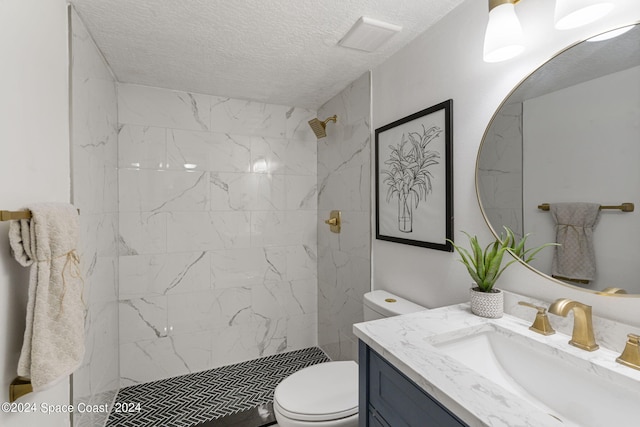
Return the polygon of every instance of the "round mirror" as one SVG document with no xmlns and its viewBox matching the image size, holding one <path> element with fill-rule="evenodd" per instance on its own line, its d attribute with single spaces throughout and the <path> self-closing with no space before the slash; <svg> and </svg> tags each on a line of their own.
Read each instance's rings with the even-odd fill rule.
<svg viewBox="0 0 640 427">
<path fill-rule="evenodd" d="M 531 268 L 561 283 L 596 292 L 640 294 L 640 195 L 640 25 L 634 25 L 622 34 L 605 40 L 595 38 L 579 43 L 557 55 L 534 72 L 514 89 L 495 114 L 485 133 L 477 158 L 476 187 L 482 212 L 493 233 L 499 235 L 505 226 L 521 236 L 530 232 L 527 242 L 532 248 L 547 242 L 559 242 L 561 246 L 545 248 L 529 264 Z"/>
</svg>

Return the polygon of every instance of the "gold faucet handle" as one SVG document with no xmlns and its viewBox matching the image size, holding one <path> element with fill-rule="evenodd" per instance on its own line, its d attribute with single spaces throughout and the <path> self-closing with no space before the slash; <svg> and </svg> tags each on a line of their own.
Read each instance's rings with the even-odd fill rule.
<svg viewBox="0 0 640 427">
<path fill-rule="evenodd" d="M 547 315 L 547 308 L 539 306 L 523 301 L 519 301 L 518 304 L 524 306 L 536 309 L 537 311 L 535 319 L 532 325 L 529 329 L 537 333 L 544 335 L 550 335 L 555 334 L 556 331 L 551 326 L 549 319 Z"/>
<path fill-rule="evenodd" d="M 640 336 L 631 333 L 627 335 L 628 339 L 625 348 L 620 356 L 616 359 L 616 363 L 617 362 L 634 369 L 640 370 L 640 346 L 639 344 Z"/>
</svg>

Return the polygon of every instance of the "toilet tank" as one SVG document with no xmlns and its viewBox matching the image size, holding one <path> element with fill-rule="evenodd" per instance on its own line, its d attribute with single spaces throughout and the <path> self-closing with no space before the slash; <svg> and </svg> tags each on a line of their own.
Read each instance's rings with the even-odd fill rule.
<svg viewBox="0 0 640 427">
<path fill-rule="evenodd" d="M 364 320 L 366 321 L 378 319 L 425 310 L 428 309 L 424 307 L 402 298 L 383 290 L 375 290 L 365 294 L 363 299 L 364 307 Z"/>
</svg>

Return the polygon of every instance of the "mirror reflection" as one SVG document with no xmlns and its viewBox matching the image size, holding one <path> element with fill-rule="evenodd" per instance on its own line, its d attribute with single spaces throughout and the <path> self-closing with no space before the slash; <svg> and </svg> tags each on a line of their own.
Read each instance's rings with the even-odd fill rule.
<svg viewBox="0 0 640 427">
<path fill-rule="evenodd" d="M 635 25 L 630 31 L 607 40 L 582 42 L 561 53 L 534 72 L 513 91 L 495 114 L 486 132 L 478 154 L 476 184 L 482 211 L 494 234 L 507 226 L 519 234 L 531 233 L 528 242 L 533 246 L 556 241 L 563 246 L 540 252 L 530 266 L 540 272 L 581 289 L 640 294 L 640 112 L 640 25 Z"/>
</svg>

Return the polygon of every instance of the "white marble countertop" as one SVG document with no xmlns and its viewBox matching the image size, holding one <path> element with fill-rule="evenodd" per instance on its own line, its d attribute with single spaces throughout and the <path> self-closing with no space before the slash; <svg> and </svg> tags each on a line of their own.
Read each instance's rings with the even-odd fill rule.
<svg viewBox="0 0 640 427">
<path fill-rule="evenodd" d="M 451 306 L 357 324 L 353 328 L 355 335 L 460 418 L 471 426 L 530 427 L 571 425 L 557 420 L 528 401 L 503 388 L 440 351 L 433 344 L 468 332 L 469 328 L 498 326 L 503 330 L 511 331 L 546 345 L 550 354 L 561 358 L 564 353 L 592 363 L 591 371 L 601 376 L 622 375 L 634 391 L 640 391 L 640 372 L 623 366 L 615 362 L 618 353 L 602 348 L 594 352 L 587 352 L 568 345 L 569 336 L 559 333 L 549 336 L 540 335 L 529 330 L 530 323 L 506 314 L 501 319 L 486 319 L 471 314 L 468 304 L 459 304 Z"/>
</svg>

